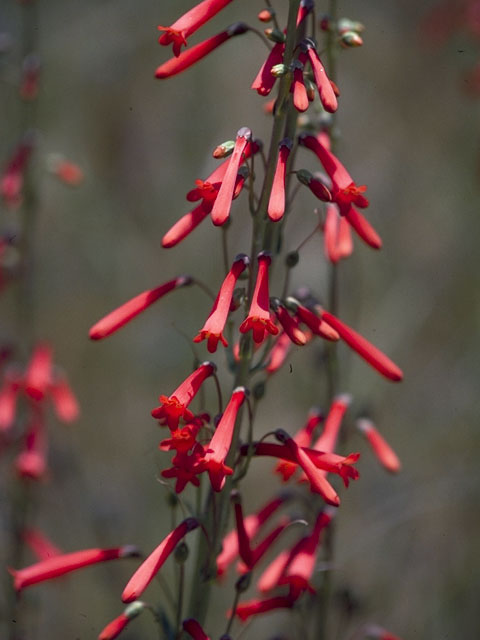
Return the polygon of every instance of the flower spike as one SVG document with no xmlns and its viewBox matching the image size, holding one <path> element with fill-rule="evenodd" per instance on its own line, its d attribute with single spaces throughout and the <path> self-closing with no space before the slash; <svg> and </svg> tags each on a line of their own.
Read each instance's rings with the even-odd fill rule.
<svg viewBox="0 0 480 640">
<path fill-rule="evenodd" d="M 237 132 L 235 146 L 233 152 L 228 161 L 228 166 L 223 180 L 213 206 L 211 213 L 212 220 L 215 225 L 222 225 L 228 220 L 235 187 L 235 183 L 240 165 L 244 159 L 244 151 L 252 136 L 250 128 L 244 127 Z"/>
<path fill-rule="evenodd" d="M 206 361 L 199 366 L 170 396 L 160 396 L 161 406 L 152 410 L 151 414 L 154 418 L 165 421 L 171 431 L 177 429 L 180 419 L 189 420 L 193 420 L 193 414 L 187 407 L 196 395 L 205 379 L 213 374 L 216 370 L 216 365 L 212 362 Z"/>
<path fill-rule="evenodd" d="M 158 30 L 164 32 L 159 39 L 159 45 L 167 46 L 173 42 L 173 52 L 175 56 L 179 56 L 182 45 L 187 45 L 187 38 L 200 28 L 202 25 L 212 18 L 228 4 L 233 0 L 204 0 L 182 16 L 173 24 L 170 27 L 158 26 Z"/>
<path fill-rule="evenodd" d="M 242 323 L 239 328 L 240 333 L 245 333 L 252 330 L 254 342 L 259 343 L 263 341 L 266 331 L 273 335 L 277 335 L 279 331 L 272 320 L 269 307 L 268 268 L 271 262 L 271 258 L 269 252 L 261 252 L 258 256 L 258 269 L 257 278 L 248 316 Z"/>
<path fill-rule="evenodd" d="M 289 138 L 284 138 L 280 143 L 276 168 L 272 188 L 270 195 L 267 212 L 269 217 L 272 221 L 278 221 L 283 217 L 285 210 L 285 183 L 287 163 L 292 146 L 292 140 Z"/>
<path fill-rule="evenodd" d="M 324 311 L 322 314 L 322 319 L 335 329 L 343 340 L 367 362 L 381 374 L 388 379 L 397 382 L 403 380 L 403 372 L 395 363 L 376 347 L 346 324 L 341 321 L 332 314 Z"/>
<path fill-rule="evenodd" d="M 244 23 L 239 22 L 232 25 L 227 29 L 208 39 L 184 51 L 178 56 L 167 61 L 158 67 L 155 73 L 156 79 L 164 79 L 175 75 L 182 72 L 202 59 L 229 39 L 234 36 L 243 34 L 248 31 L 248 26 Z"/>
<path fill-rule="evenodd" d="M 382 466 L 388 471 L 392 473 L 398 473 L 401 468 L 401 463 L 398 457 L 391 447 L 378 431 L 372 421 L 367 418 L 359 418 L 356 422 L 356 427 L 365 435 L 377 458 Z"/>
<path fill-rule="evenodd" d="M 233 470 L 224 463 L 226 459 L 230 449 L 236 421 L 238 413 L 248 393 L 244 387 L 237 387 L 233 392 L 230 400 L 218 424 L 214 434 L 208 446 L 206 455 L 203 462 L 204 468 L 208 472 L 212 486 L 215 492 L 221 491 L 225 483 L 225 479 L 227 475 L 232 475 Z"/>
<path fill-rule="evenodd" d="M 174 289 L 192 284 L 192 280 L 190 276 L 180 276 L 153 289 L 144 292 L 138 295 L 113 311 L 99 321 L 90 329 L 89 334 L 90 339 L 95 340 L 99 340 L 109 336 L 125 325 L 155 302 Z"/>
<path fill-rule="evenodd" d="M 137 549 L 132 546 L 129 545 L 120 547 L 105 549 L 89 549 L 55 556 L 20 570 L 8 569 L 14 578 L 14 588 L 18 592 L 29 586 L 69 573 L 90 565 L 110 560 L 128 557 L 137 557 L 139 554 Z"/>
<path fill-rule="evenodd" d="M 236 258 L 219 291 L 209 316 L 202 329 L 194 339 L 195 343 L 207 339 L 207 347 L 209 352 L 212 353 L 216 351 L 219 340 L 226 347 L 229 345 L 223 335 L 223 331 L 228 315 L 236 282 L 241 273 L 245 270 L 249 263 L 248 257 L 244 254 L 239 254 Z"/>
<path fill-rule="evenodd" d="M 147 558 L 139 567 L 127 584 L 122 594 L 122 601 L 128 603 L 138 599 L 153 579 L 177 545 L 187 533 L 197 528 L 199 524 L 197 520 L 193 518 L 187 518 L 174 529 Z"/>
</svg>

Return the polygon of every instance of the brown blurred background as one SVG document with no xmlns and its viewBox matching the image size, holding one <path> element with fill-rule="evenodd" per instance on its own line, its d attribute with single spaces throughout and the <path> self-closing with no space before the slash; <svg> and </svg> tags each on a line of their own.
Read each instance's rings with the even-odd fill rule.
<svg viewBox="0 0 480 640">
<path fill-rule="evenodd" d="M 135 543 L 150 552 L 171 527 L 165 491 L 155 478 L 168 461 L 156 451 L 161 432 L 149 415 L 160 393 L 170 393 L 190 370 L 193 353 L 183 333 L 193 338 L 205 319 L 210 303 L 202 293 L 189 288 L 172 295 L 119 333 L 98 345 L 87 341 L 88 328 L 105 313 L 137 293 L 181 273 L 196 272 L 215 289 L 223 277 L 219 232 L 207 222 L 178 247 L 166 252 L 160 245 L 162 235 L 188 208 L 184 194 L 216 166 L 210 151 L 247 124 L 260 139 L 268 140 L 270 124 L 261 107 L 263 100 L 248 88 L 266 53 L 255 35 L 239 36 L 192 70 L 164 82 L 153 79 L 154 70 L 170 53 L 157 45 L 157 24 L 171 24 L 192 1 L 51 0 L 39 3 L 38 42 L 42 65 L 34 171 L 40 204 L 35 247 L 35 324 L 37 337 L 53 342 L 57 360 L 68 372 L 83 409 L 79 423 L 66 429 L 51 420 L 50 479 L 40 488 L 35 523 L 64 550 Z M 342 135 L 338 153 L 358 183 L 368 185 L 369 216 L 385 242 L 379 254 L 356 242 L 355 255 L 341 267 L 340 316 L 392 356 L 405 370 L 405 382 L 393 386 L 341 347 L 343 388 L 355 396 L 351 416 L 366 404 L 373 409 L 377 424 L 403 460 L 402 474 L 390 478 L 379 468 L 358 436 L 348 447 L 362 452 L 360 480 L 346 492 L 338 518 L 335 579 L 338 589 L 348 588 L 360 605 L 358 621 L 378 622 L 406 639 L 479 638 L 477 591 L 479 582 L 478 392 L 479 105 L 465 96 L 463 77 L 479 53 L 470 37 L 460 32 L 438 51 L 423 45 L 419 23 L 433 1 L 362 3 L 339 1 L 340 13 L 367 25 L 364 48 L 343 52 L 339 61 L 340 107 L 337 120 Z M 95 638 L 106 622 L 123 611 L 119 596 L 136 563 L 127 561 L 90 569 L 25 592 L 28 640 Z M 309 406 L 319 403 L 322 381 L 312 375 L 314 354 L 293 351 L 287 367 L 274 378 L 258 417 L 259 434 L 279 425 L 293 432 L 303 421 Z M 293 285 L 306 284 L 325 296 L 325 268 L 320 235 L 308 244 L 293 275 Z M 2 60 L 2 75 L 15 78 L 20 61 L 21 5 L 3 0 L 0 9 L 1 30 L 17 40 Z M 16 87 L 4 81 L 0 106 L 2 164 L 18 140 Z M 73 191 L 47 174 L 46 155 L 59 151 L 86 171 L 85 184 Z M 197 41 L 240 19 L 253 23 L 262 2 L 234 2 L 203 30 Z M 247 508 L 255 509 L 276 486 L 269 465 L 256 462 L 248 479 Z M 292 248 L 314 227 L 313 201 L 307 193 L 300 198 L 286 236 Z M 250 226 L 245 199 L 236 203 L 230 252 L 248 251 Z M 13 291 L 2 293 L 1 340 L 17 340 Z M 246 637 L 272 637 L 280 631 L 290 637 L 288 616 L 259 620 Z M 216 638 L 224 629 L 224 610 L 231 605 L 231 591 L 217 590 L 218 612 L 210 618 L 209 633 Z M 123 634 L 124 639 L 155 638 L 155 629 L 146 614 Z M 2 227 L 15 226 L 15 213 L 2 211 Z M 311 169 L 311 158 L 304 152 L 297 156 Z M 276 1 L 280 13 L 288 3 Z"/>
</svg>

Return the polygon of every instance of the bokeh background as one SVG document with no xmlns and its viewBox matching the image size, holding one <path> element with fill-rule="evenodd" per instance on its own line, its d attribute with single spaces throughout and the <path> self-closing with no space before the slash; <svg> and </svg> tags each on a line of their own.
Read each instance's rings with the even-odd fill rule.
<svg viewBox="0 0 480 640">
<path fill-rule="evenodd" d="M 189 340 L 200 329 L 211 303 L 194 288 L 177 292 L 105 342 L 89 343 L 88 328 L 105 313 L 137 293 L 181 273 L 196 272 L 215 289 L 223 278 L 220 232 L 207 223 L 169 252 L 160 247 L 162 234 L 188 209 L 184 194 L 215 167 L 210 151 L 247 124 L 258 137 L 268 140 L 270 125 L 259 96 L 248 88 L 266 53 L 255 35 L 240 36 L 188 72 L 163 82 L 153 79 L 154 68 L 169 56 L 157 43 L 157 24 L 170 24 L 192 5 L 192 1 L 52 0 L 38 4 L 38 50 L 42 63 L 34 170 L 39 207 L 35 241 L 35 335 L 54 344 L 56 359 L 68 372 L 83 409 L 79 423 L 65 428 L 50 420 L 50 475 L 39 489 L 34 522 L 64 550 L 133 543 L 150 552 L 171 527 L 166 492 L 156 477 L 167 462 L 156 449 L 162 433 L 150 415 L 160 393 L 170 393 L 189 372 L 193 358 Z M 405 370 L 405 382 L 392 386 L 342 347 L 342 388 L 355 396 L 351 416 L 366 404 L 403 462 L 402 474 L 391 478 L 380 469 L 358 436 L 348 447 L 362 452 L 359 481 L 345 494 L 337 526 L 335 586 L 357 602 L 356 622 L 378 622 L 406 639 L 478 638 L 479 531 L 478 428 L 479 226 L 479 104 L 466 96 L 464 77 L 478 55 L 478 46 L 462 31 L 437 50 L 427 46 L 419 24 L 434 1 L 363 3 L 341 0 L 339 13 L 366 24 L 364 48 L 343 52 L 339 60 L 339 155 L 358 183 L 369 185 L 370 217 L 385 242 L 379 254 L 357 242 L 354 256 L 340 267 L 340 315 L 393 357 Z M 28 640 L 95 638 L 106 623 L 121 612 L 120 592 L 136 565 L 127 561 L 97 567 L 27 591 L 23 605 Z M 294 350 L 286 368 L 272 380 L 256 424 L 259 434 L 279 425 L 292 432 L 303 423 L 307 408 L 322 401 L 322 373 L 314 370 L 317 355 Z M 1 155 L 3 165 L 18 140 L 18 93 L 13 83 L 20 63 L 21 5 L 9 0 L 0 5 L 1 31 L 14 37 L 13 49 L 2 58 Z M 327 282 L 320 235 L 306 246 L 292 284 L 307 284 L 322 297 Z M 247 508 L 255 509 L 276 487 L 270 464 L 255 463 L 245 486 Z M 85 184 L 72 191 L 47 172 L 46 156 L 59 151 L 84 169 Z M 300 197 L 286 234 L 291 249 L 314 227 L 313 202 L 309 194 Z M 233 2 L 201 33 L 209 35 L 238 19 L 254 23 L 261 1 Z M 232 254 L 249 248 L 250 223 L 245 200 L 237 201 L 230 243 Z M 281 614 L 255 623 L 246 637 L 294 636 L 294 621 Z M 1 340 L 18 342 L 13 289 L 1 297 Z M 221 635 L 232 592 L 217 588 L 209 629 L 213 637 Z M 145 614 L 123 634 L 124 640 L 155 637 L 156 629 Z M 2 211 L 2 227 L 15 226 L 15 212 Z M 304 152 L 298 156 L 311 169 L 311 158 Z M 280 15 L 288 3 L 277 0 Z M 10 469 L 5 467 L 1 475 L 7 483 Z M 5 514 L 7 493 L 0 489 Z M 1 540 L 9 535 L 2 520 Z"/>
</svg>

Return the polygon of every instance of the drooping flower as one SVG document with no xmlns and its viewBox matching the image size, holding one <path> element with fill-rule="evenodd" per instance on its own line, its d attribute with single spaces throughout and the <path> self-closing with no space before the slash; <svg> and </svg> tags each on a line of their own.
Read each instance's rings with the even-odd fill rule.
<svg viewBox="0 0 480 640">
<path fill-rule="evenodd" d="M 242 127 L 237 133 L 234 150 L 228 161 L 228 165 L 223 179 L 212 209 L 211 214 L 212 221 L 216 225 L 222 225 L 228 220 L 230 213 L 231 205 L 235 188 L 235 184 L 239 168 L 244 159 L 244 151 L 252 136 L 250 128 Z"/>
<path fill-rule="evenodd" d="M 363 195 L 368 187 L 364 186 L 357 186 L 346 169 L 336 156 L 325 146 L 323 145 L 318 136 L 302 133 L 299 137 L 299 143 L 314 152 L 322 164 L 332 183 L 332 199 L 338 205 L 341 215 L 345 215 L 352 204 L 362 208 L 368 207 L 369 203 L 368 199 Z"/>
<path fill-rule="evenodd" d="M 24 385 L 26 393 L 37 402 L 44 398 L 48 391 L 52 381 L 52 354 L 53 356 L 52 348 L 47 343 L 39 343 L 35 348 L 25 373 L 24 380 Z"/>
<path fill-rule="evenodd" d="M 272 298 L 270 302 L 272 308 L 285 333 L 293 343 L 299 346 L 304 346 L 308 340 L 308 336 L 298 327 L 298 323 L 296 319 L 290 316 L 286 308 L 278 298 Z"/>
<path fill-rule="evenodd" d="M 298 59 L 293 61 L 292 65 L 293 67 L 293 78 L 290 90 L 293 95 L 293 103 L 298 112 L 305 112 L 309 106 L 309 100 L 304 78 L 304 66 L 307 60 L 306 54 L 300 52 Z"/>
<path fill-rule="evenodd" d="M 115 559 L 130 557 L 137 557 L 139 554 L 137 548 L 130 545 L 125 546 L 105 549 L 95 548 L 55 556 L 19 570 L 8 568 L 14 579 L 14 588 L 18 592 L 29 586 L 69 573 L 90 565 Z"/>
<path fill-rule="evenodd" d="M 401 463 L 398 457 L 391 447 L 379 432 L 372 421 L 367 418 L 359 418 L 356 422 L 356 426 L 366 437 L 375 455 L 383 467 L 388 471 L 392 473 L 398 473 L 401 468 Z"/>
<path fill-rule="evenodd" d="M 209 476 L 212 486 L 215 491 L 221 491 L 225 483 L 226 476 L 233 474 L 233 469 L 226 465 L 225 461 L 229 452 L 232 440 L 238 413 L 247 395 L 247 390 L 243 387 L 238 387 L 233 391 L 229 402 L 217 426 L 214 434 L 207 448 L 203 463 L 204 469 L 208 471 Z"/>
<path fill-rule="evenodd" d="M 272 320 L 269 305 L 268 268 L 271 262 L 270 254 L 266 252 L 261 252 L 258 256 L 258 269 L 257 278 L 248 316 L 242 323 L 239 328 L 240 333 L 245 333 L 252 330 L 254 342 L 259 343 L 263 341 L 266 332 L 276 336 L 279 331 Z"/>
<path fill-rule="evenodd" d="M 174 289 L 192 284 L 192 278 L 189 276 L 180 276 L 153 289 L 143 292 L 119 307 L 100 320 L 90 329 L 89 334 L 90 339 L 95 340 L 99 340 L 111 335 L 149 307 L 155 302 Z"/>
<path fill-rule="evenodd" d="M 229 344 L 224 337 L 223 332 L 228 316 L 235 286 L 239 276 L 249 264 L 249 258 L 244 254 L 239 254 L 236 258 L 229 272 L 223 282 L 217 296 L 209 316 L 199 334 L 194 338 L 194 342 L 198 342 L 207 339 L 207 348 L 210 353 L 216 352 L 219 340 L 226 348 Z"/>
<path fill-rule="evenodd" d="M 136 601 L 127 606 L 122 614 L 113 620 L 103 629 L 98 638 L 98 640 L 113 640 L 118 637 L 125 627 L 129 624 L 131 620 L 138 616 L 142 612 L 146 605 L 140 601 Z"/>
<path fill-rule="evenodd" d="M 159 43 L 165 47 L 173 42 L 173 52 L 175 56 L 179 56 L 182 45 L 187 45 L 187 38 L 191 35 L 233 0 L 204 0 L 198 4 L 174 22 L 170 27 L 158 26 L 158 30 L 164 32 L 159 39 Z"/>
<path fill-rule="evenodd" d="M 296 24 L 297 28 L 303 20 L 307 17 L 314 7 L 314 0 L 301 0 L 298 11 Z"/>
<path fill-rule="evenodd" d="M 315 196 L 316 197 L 323 202 L 332 202 L 332 195 L 327 187 L 319 177 L 315 177 L 309 170 L 301 169 L 296 172 L 296 177 L 302 184 L 306 185 Z"/>
<path fill-rule="evenodd" d="M 329 524 L 334 515 L 332 510 L 326 509 L 318 514 L 312 533 L 304 538 L 296 548 L 295 553 L 288 564 L 278 583 L 279 585 L 286 584 L 290 586 L 290 597 L 296 599 L 305 591 L 316 592 L 311 583 L 311 581 L 315 566 L 318 547 L 320 542 L 320 537 L 322 532 Z"/>
<path fill-rule="evenodd" d="M 267 502 L 261 509 L 256 512 L 247 516 L 244 520 L 245 531 L 252 541 L 262 526 L 278 509 L 290 496 L 284 493 Z M 224 538 L 222 544 L 222 551 L 217 557 L 216 561 L 217 565 L 217 572 L 219 576 L 222 576 L 238 555 L 239 551 L 239 547 L 237 530 L 233 529 Z"/>
<path fill-rule="evenodd" d="M 288 596 L 277 596 L 272 598 L 262 599 L 257 598 L 239 604 L 236 609 L 235 614 L 242 622 L 255 615 L 263 614 L 277 609 L 286 608 L 290 608 L 294 605 L 294 600 Z"/>
<path fill-rule="evenodd" d="M 269 360 L 265 370 L 270 375 L 279 370 L 283 365 L 292 346 L 292 342 L 287 334 L 283 331 L 278 337 L 269 354 Z"/>
<path fill-rule="evenodd" d="M 375 249 L 380 249 L 382 246 L 382 240 L 376 231 L 364 216 L 352 205 L 344 212 L 344 217 L 362 240 L 371 247 Z"/>
<path fill-rule="evenodd" d="M 176 478 L 175 493 L 181 493 L 188 483 L 192 483 L 195 487 L 200 487 L 200 481 L 198 475 L 204 471 L 204 459 L 205 451 L 203 446 L 197 442 L 190 453 L 186 451 L 178 451 L 176 456 L 172 460 L 172 467 L 168 469 L 162 470 L 161 475 L 165 478 Z"/>
<path fill-rule="evenodd" d="M 309 447 L 314 429 L 320 424 L 323 419 L 323 413 L 319 408 L 314 408 L 310 410 L 306 424 L 295 434 L 294 439 L 298 446 L 303 447 Z M 280 461 L 275 468 L 275 472 L 281 474 L 283 482 L 287 482 L 295 472 L 298 466 L 296 463 L 287 461 Z"/>
<path fill-rule="evenodd" d="M 66 423 L 74 422 L 78 418 L 80 410 L 78 402 L 71 388 L 65 375 L 63 374 L 57 374 L 54 378 L 49 390 L 52 400 L 55 413 L 60 421 Z"/>
<path fill-rule="evenodd" d="M 206 208 L 202 203 L 186 214 L 176 222 L 162 238 L 162 246 L 165 248 L 170 248 L 176 245 L 184 239 L 188 235 L 207 217 L 210 212 L 211 208 Z"/>
<path fill-rule="evenodd" d="M 210 53 L 232 37 L 246 33 L 248 31 L 248 27 L 245 23 L 237 22 L 218 34 L 184 51 L 177 56 L 167 61 L 158 67 L 155 73 L 155 77 L 159 79 L 164 79 L 175 75 L 182 72 L 193 65 L 197 62 L 205 57 Z"/>
<path fill-rule="evenodd" d="M 343 340 L 367 362 L 381 374 L 388 379 L 395 381 L 401 381 L 403 378 L 403 373 L 400 368 L 381 351 L 362 336 L 355 331 L 332 314 L 324 311 L 322 313 L 322 319 L 335 329 Z"/>
<path fill-rule="evenodd" d="M 276 77 L 271 72 L 273 67 L 282 63 L 285 46 L 283 43 L 276 43 L 270 52 L 265 62 L 260 69 L 256 77 L 251 86 L 252 89 L 256 90 L 259 95 L 265 96 L 269 95 L 276 81 Z"/>
<path fill-rule="evenodd" d="M 293 297 L 288 297 L 287 300 L 288 305 L 293 308 L 295 314 L 299 321 L 306 325 L 314 334 L 330 341 L 335 341 L 339 340 L 339 334 L 334 330 L 315 313 L 310 309 L 306 307 Z"/>
<path fill-rule="evenodd" d="M 269 218 L 273 221 L 278 221 L 283 217 L 285 210 L 285 183 L 287 163 L 292 146 L 292 140 L 289 138 L 284 138 L 280 143 L 276 167 L 271 191 L 267 211 Z"/>
<path fill-rule="evenodd" d="M 351 395 L 345 393 L 337 395 L 333 399 L 328 414 L 325 420 L 324 428 L 321 434 L 314 444 L 313 449 L 324 452 L 333 453 L 336 446 L 339 433 L 343 418 L 347 410 L 351 403 L 352 399 Z"/>
<path fill-rule="evenodd" d="M 198 392 L 204 380 L 213 374 L 216 370 L 216 366 L 213 362 L 207 361 L 199 366 L 193 373 L 185 379 L 170 396 L 161 395 L 159 399 L 162 405 L 152 410 L 151 415 L 158 420 L 165 421 L 171 431 L 177 429 L 180 418 L 189 421 L 193 419 L 193 413 L 188 408 L 188 406 Z"/>
<path fill-rule="evenodd" d="M 353 251 L 353 242 L 349 223 L 345 216 L 340 216 L 336 206 L 329 204 L 326 207 L 326 216 L 323 230 L 324 232 L 324 248 L 327 259 L 335 265 L 340 260 L 349 257 Z"/>
<path fill-rule="evenodd" d="M 328 112 L 333 113 L 337 110 L 338 104 L 334 89 L 327 75 L 324 67 L 320 59 L 315 45 L 313 41 L 309 39 L 304 39 L 300 46 L 301 50 L 306 52 L 313 72 L 315 83 L 318 89 L 320 99 L 324 108 Z"/>
<path fill-rule="evenodd" d="M 140 566 L 133 575 L 127 584 L 122 594 L 122 601 L 128 603 L 138 599 L 153 579 L 177 545 L 186 534 L 198 527 L 198 521 L 193 518 L 187 518 L 168 534 L 160 544 L 147 558 Z"/>
<path fill-rule="evenodd" d="M 210 640 L 210 637 L 206 635 L 206 634 L 201 626 L 198 621 L 192 618 L 190 618 L 183 621 L 182 625 L 184 631 L 190 635 L 194 640 Z"/>
</svg>

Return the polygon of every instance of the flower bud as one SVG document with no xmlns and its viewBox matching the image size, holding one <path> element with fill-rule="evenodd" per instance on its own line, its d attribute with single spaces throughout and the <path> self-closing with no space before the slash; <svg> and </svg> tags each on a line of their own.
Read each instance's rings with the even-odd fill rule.
<svg viewBox="0 0 480 640">
<path fill-rule="evenodd" d="M 235 145 L 235 141 L 229 140 L 222 143 L 215 148 L 213 152 L 213 157 L 217 159 L 224 158 L 230 155 L 233 151 Z"/>
<path fill-rule="evenodd" d="M 178 565 L 183 565 L 186 561 L 189 554 L 189 549 L 186 543 L 182 541 L 176 546 L 174 554 L 174 558 Z"/>
<path fill-rule="evenodd" d="M 288 72 L 286 65 L 282 64 L 278 64 L 273 66 L 271 70 L 271 74 L 275 77 L 280 77 L 284 75 Z"/>
<path fill-rule="evenodd" d="M 283 44 L 285 41 L 285 34 L 281 31 L 279 29 L 270 27 L 264 30 L 265 36 L 271 41 L 279 44 Z"/>
<path fill-rule="evenodd" d="M 236 581 L 235 586 L 237 592 L 242 593 L 246 591 L 249 587 L 251 582 L 251 572 L 249 572 L 244 574 Z"/>
<path fill-rule="evenodd" d="M 292 251 L 287 254 L 287 255 L 285 259 L 285 263 L 288 268 L 292 268 L 296 266 L 298 264 L 299 260 L 299 255 L 298 251 Z"/>
<path fill-rule="evenodd" d="M 363 40 L 359 34 L 353 31 L 347 31 L 341 35 L 340 43 L 343 48 L 354 48 L 359 47 L 363 45 Z"/>
<path fill-rule="evenodd" d="M 273 8 L 269 7 L 269 8 L 262 9 L 257 16 L 258 20 L 262 22 L 270 22 L 273 18 L 275 16 L 275 12 Z"/>
</svg>

